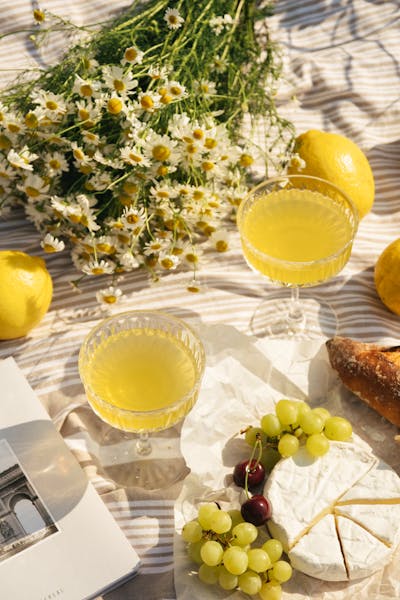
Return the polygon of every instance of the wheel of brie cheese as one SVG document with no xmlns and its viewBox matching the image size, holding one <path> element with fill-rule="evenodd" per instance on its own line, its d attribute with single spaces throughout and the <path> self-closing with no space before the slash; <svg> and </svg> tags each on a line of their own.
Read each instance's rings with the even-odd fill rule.
<svg viewBox="0 0 400 600">
<path fill-rule="evenodd" d="M 369 576 L 387 564 L 400 541 L 400 477 L 385 463 L 376 458 L 368 446 L 356 437 L 354 442 L 332 442 L 328 454 L 314 460 L 303 446 L 293 457 L 283 459 L 275 466 L 265 485 L 264 494 L 272 504 L 272 516 L 267 524 L 271 535 L 280 540 L 294 568 L 313 577 L 328 581 L 347 581 Z"/>
</svg>

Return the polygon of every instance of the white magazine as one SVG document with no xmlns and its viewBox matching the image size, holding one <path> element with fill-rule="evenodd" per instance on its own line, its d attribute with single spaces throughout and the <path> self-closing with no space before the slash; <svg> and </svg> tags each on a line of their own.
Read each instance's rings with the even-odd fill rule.
<svg viewBox="0 0 400 600">
<path fill-rule="evenodd" d="M 12 357 L 0 362 L 0 596 L 11 600 L 90 600 L 115 587 L 136 573 L 139 565 L 139 558 L 68 448 Z"/>
</svg>

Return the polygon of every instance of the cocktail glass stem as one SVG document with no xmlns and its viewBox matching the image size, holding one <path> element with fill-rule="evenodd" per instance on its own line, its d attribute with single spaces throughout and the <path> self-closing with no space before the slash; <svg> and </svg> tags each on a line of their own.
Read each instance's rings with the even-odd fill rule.
<svg viewBox="0 0 400 600">
<path fill-rule="evenodd" d="M 140 432 L 136 443 L 136 450 L 139 455 L 144 456 L 149 455 L 152 451 L 152 447 L 149 438 L 149 434 L 146 432 Z"/>
<path fill-rule="evenodd" d="M 290 328 L 294 330 L 298 329 L 302 325 L 304 324 L 305 318 L 304 312 L 301 305 L 299 297 L 299 287 L 295 286 L 291 288 L 291 296 L 289 306 L 289 310 L 287 316 L 287 320 Z"/>
</svg>

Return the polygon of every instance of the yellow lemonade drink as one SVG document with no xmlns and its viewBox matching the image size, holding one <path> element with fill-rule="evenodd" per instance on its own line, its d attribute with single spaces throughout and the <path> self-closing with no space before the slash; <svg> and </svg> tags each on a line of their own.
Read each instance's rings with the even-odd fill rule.
<svg viewBox="0 0 400 600">
<path fill-rule="evenodd" d="M 167 331 L 148 328 L 133 328 L 119 331 L 104 338 L 92 351 L 88 360 L 81 364 L 81 374 L 84 380 L 88 399 L 94 411 L 104 420 L 113 426 L 126 431 L 153 431 L 166 428 L 176 423 L 184 417 L 196 401 L 198 373 L 196 362 L 189 348 L 179 339 Z"/>
<path fill-rule="evenodd" d="M 306 286 L 323 282 L 340 271 L 346 263 L 350 255 L 354 233 L 354 219 L 348 206 L 338 198 L 330 198 L 317 191 L 293 188 L 274 191 L 259 195 L 247 210 L 245 209 L 239 219 L 243 251 L 249 265 L 275 282 L 286 285 Z"/>
</svg>

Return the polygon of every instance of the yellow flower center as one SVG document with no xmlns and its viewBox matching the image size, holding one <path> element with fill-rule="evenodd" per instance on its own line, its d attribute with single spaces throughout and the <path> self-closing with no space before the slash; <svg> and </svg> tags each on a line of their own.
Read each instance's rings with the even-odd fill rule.
<svg viewBox="0 0 400 600">
<path fill-rule="evenodd" d="M 170 91 L 174 96 L 180 96 L 182 93 L 182 88 L 178 86 L 173 86 L 175 85 L 171 86 Z"/>
<path fill-rule="evenodd" d="M 213 170 L 215 166 L 213 162 L 209 161 L 204 161 L 201 166 L 204 171 L 208 172 Z"/>
<path fill-rule="evenodd" d="M 204 196 L 204 192 L 201 190 L 194 190 L 193 194 L 193 198 L 196 200 L 201 200 Z"/>
<path fill-rule="evenodd" d="M 158 198 L 169 198 L 169 193 L 167 191 L 159 190 L 158 190 L 156 194 Z"/>
<path fill-rule="evenodd" d="M 27 127 L 32 129 L 37 127 L 38 125 L 38 120 L 35 114 L 31 113 L 27 113 L 24 121 Z"/>
<path fill-rule="evenodd" d="M 115 253 L 116 250 L 114 246 L 108 243 L 104 242 L 104 243 L 101 242 L 97 244 L 97 248 L 100 252 L 104 253 L 111 254 Z"/>
<path fill-rule="evenodd" d="M 195 154 L 197 152 L 197 148 L 196 148 L 195 144 L 188 144 L 186 147 L 188 154 Z"/>
<path fill-rule="evenodd" d="M 202 130 L 200 129 L 195 129 L 193 132 L 193 137 L 198 140 L 202 139 L 204 134 Z"/>
<path fill-rule="evenodd" d="M 85 157 L 85 156 L 82 150 L 78 149 L 74 149 L 73 151 L 73 155 L 79 162 L 79 160 L 83 160 Z"/>
<path fill-rule="evenodd" d="M 160 165 L 157 170 L 157 175 L 162 177 L 168 174 L 168 167 L 164 165 Z"/>
<path fill-rule="evenodd" d="M 92 95 L 94 90 L 90 84 L 82 84 L 80 87 L 80 92 L 82 96 L 88 97 Z"/>
<path fill-rule="evenodd" d="M 21 127 L 17 124 L 13 123 L 9 123 L 7 126 L 7 129 L 12 133 L 18 133 L 21 129 Z"/>
<path fill-rule="evenodd" d="M 226 241 L 222 240 L 218 240 L 216 243 L 215 247 L 218 252 L 224 252 L 228 250 L 228 245 Z"/>
<path fill-rule="evenodd" d="M 89 118 L 90 114 L 88 110 L 83 108 L 80 108 L 78 112 L 79 116 L 82 120 L 86 120 Z"/>
<path fill-rule="evenodd" d="M 86 175 L 89 175 L 93 170 L 91 166 L 89 165 L 80 164 L 79 169 L 80 172 Z"/>
<path fill-rule="evenodd" d="M 208 149 L 212 149 L 216 147 L 217 145 L 217 141 L 213 138 L 206 138 L 205 143 L 204 141 L 204 146 Z"/>
<path fill-rule="evenodd" d="M 132 152 L 130 152 L 129 155 L 129 159 L 133 161 L 134 162 L 139 163 L 143 160 L 141 156 L 136 154 Z"/>
<path fill-rule="evenodd" d="M 117 301 L 117 297 L 114 295 L 104 295 L 103 297 L 103 301 L 108 304 L 112 304 L 116 302 Z"/>
<path fill-rule="evenodd" d="M 44 243 L 43 248 L 46 253 L 52 253 L 56 252 L 56 248 L 53 246 L 49 244 L 45 244 Z"/>
<path fill-rule="evenodd" d="M 161 261 L 162 268 L 169 269 L 173 268 L 174 264 L 173 260 L 169 258 L 163 258 Z"/>
<path fill-rule="evenodd" d="M 135 48 L 130 47 L 132 48 L 127 48 L 125 51 L 124 56 L 127 61 L 132 62 L 137 58 L 138 54 L 138 53 Z"/>
<path fill-rule="evenodd" d="M 245 153 L 240 156 L 239 162 L 242 167 L 248 167 L 252 165 L 254 161 L 253 157 L 250 155 Z"/>
<path fill-rule="evenodd" d="M 137 184 L 130 182 L 125 182 L 123 185 L 123 189 L 126 193 L 130 194 L 134 194 L 137 193 L 139 188 L 138 188 Z"/>
<path fill-rule="evenodd" d="M 134 214 L 129 214 L 128 216 L 127 214 L 126 221 L 130 224 L 136 224 L 139 220 L 139 219 L 138 215 Z"/>
<path fill-rule="evenodd" d="M 169 104 L 173 99 L 173 97 L 171 95 L 167 94 L 163 94 L 161 97 L 161 103 L 165 105 Z"/>
<path fill-rule="evenodd" d="M 25 189 L 25 192 L 29 197 L 34 198 L 38 197 L 40 195 L 40 191 L 38 189 L 31 186 L 27 186 Z"/>
<path fill-rule="evenodd" d="M 51 159 L 49 162 L 49 166 L 53 169 L 59 169 L 61 166 L 61 162 L 56 159 Z"/>
<path fill-rule="evenodd" d="M 45 14 L 42 10 L 38 9 L 34 9 L 33 12 L 33 16 L 35 21 L 39 23 L 44 21 L 45 19 Z"/>
<path fill-rule="evenodd" d="M 127 88 L 126 87 L 123 81 L 118 79 L 115 79 L 113 82 L 114 89 L 119 92 L 123 91 Z"/>
<path fill-rule="evenodd" d="M 104 273 L 104 269 L 103 269 L 100 267 L 93 267 L 91 271 L 93 275 L 102 275 Z"/>
<path fill-rule="evenodd" d="M 123 106 L 123 104 L 121 100 L 117 98 L 110 98 L 107 104 L 107 108 L 108 112 L 115 115 L 119 114 L 122 110 Z"/>
<path fill-rule="evenodd" d="M 187 285 L 187 290 L 192 293 L 199 293 L 201 288 L 195 285 L 189 285 L 188 287 Z"/>
<path fill-rule="evenodd" d="M 47 101 L 46 102 L 46 108 L 53 111 L 57 109 L 58 108 L 58 104 L 55 101 L 49 100 Z"/>
<path fill-rule="evenodd" d="M 143 109 L 148 110 L 153 109 L 154 103 L 153 99 L 148 95 L 146 94 L 141 97 L 140 103 Z"/>
<path fill-rule="evenodd" d="M 171 153 L 170 149 L 167 146 L 160 144 L 153 146 L 152 153 L 152 155 L 155 160 L 160 161 L 164 161 L 168 159 Z"/>
<path fill-rule="evenodd" d="M 194 264 L 198 262 L 198 257 L 196 254 L 192 253 L 187 253 L 185 256 L 186 259 L 188 263 Z"/>
</svg>

